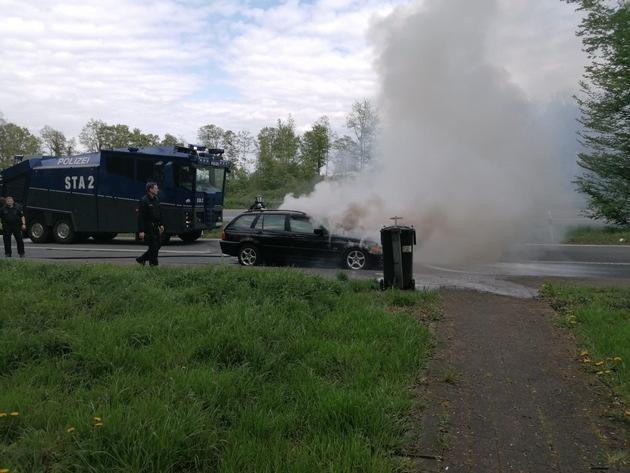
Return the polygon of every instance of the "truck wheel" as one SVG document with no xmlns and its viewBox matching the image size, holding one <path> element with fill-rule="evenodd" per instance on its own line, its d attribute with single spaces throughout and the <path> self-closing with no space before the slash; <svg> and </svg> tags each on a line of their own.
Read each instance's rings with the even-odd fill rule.
<svg viewBox="0 0 630 473">
<path fill-rule="evenodd" d="M 195 241 L 200 238 L 202 234 L 202 230 L 195 230 L 191 232 L 181 233 L 177 234 L 181 240 L 185 242 L 191 242 Z"/>
<path fill-rule="evenodd" d="M 362 250 L 357 248 L 353 248 L 346 252 L 345 257 L 343 262 L 345 269 L 357 270 L 361 270 L 365 268 L 367 264 L 367 258 L 366 253 Z"/>
<path fill-rule="evenodd" d="M 238 254 L 238 260 L 241 265 L 246 266 L 256 266 L 260 265 L 261 261 L 261 257 L 260 250 L 255 246 L 251 244 L 245 244 L 239 249 Z"/>
<path fill-rule="evenodd" d="M 50 237 L 50 231 L 49 227 L 39 220 L 35 219 L 31 219 L 29 223 L 28 230 L 28 236 L 33 243 L 44 243 L 48 241 Z"/>
<path fill-rule="evenodd" d="M 71 224 L 68 220 L 64 219 L 58 219 L 53 226 L 53 238 L 57 243 L 68 244 L 73 242 L 75 233 L 73 228 Z"/>
</svg>

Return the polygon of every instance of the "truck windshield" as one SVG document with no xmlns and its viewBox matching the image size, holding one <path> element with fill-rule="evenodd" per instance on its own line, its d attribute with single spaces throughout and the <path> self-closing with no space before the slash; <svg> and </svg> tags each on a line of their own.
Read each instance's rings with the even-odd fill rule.
<svg viewBox="0 0 630 473">
<path fill-rule="evenodd" d="M 208 193 L 219 192 L 223 192 L 224 179 L 225 173 L 225 168 L 221 167 L 199 166 L 196 171 L 196 188 L 197 192 L 204 192 Z"/>
</svg>

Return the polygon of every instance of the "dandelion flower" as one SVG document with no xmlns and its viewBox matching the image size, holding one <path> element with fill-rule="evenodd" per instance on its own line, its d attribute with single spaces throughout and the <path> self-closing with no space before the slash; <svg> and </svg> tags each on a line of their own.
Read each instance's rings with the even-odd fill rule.
<svg viewBox="0 0 630 473">
<path fill-rule="evenodd" d="M 630 416 L 630 411 L 626 411 L 625 414 L 625 415 Z"/>
<path fill-rule="evenodd" d="M 598 361 L 600 362 L 596 362 L 595 365 L 596 366 L 600 366 L 604 364 L 604 362 L 602 361 Z"/>
<path fill-rule="evenodd" d="M 15 417 L 17 417 L 19 414 L 19 412 L 15 411 L 13 412 L 12 413 L 11 411 L 10 416 Z"/>
<path fill-rule="evenodd" d="M 10 470 L 5 468 L 6 469 L 0 469 L 0 473 L 9 473 Z"/>
<path fill-rule="evenodd" d="M 75 428 L 73 427 L 71 427 L 67 429 L 67 433 L 73 433 L 75 430 Z"/>
<path fill-rule="evenodd" d="M 592 361 L 588 358 L 584 358 L 583 361 L 583 363 L 589 363 Z"/>
<path fill-rule="evenodd" d="M 623 358 L 616 356 L 618 357 L 614 357 L 613 360 L 616 361 L 621 361 L 622 359 Z"/>
<path fill-rule="evenodd" d="M 7 415 L 6 413 L 2 412 L 0 412 L 0 418 L 2 417 L 6 417 Z"/>
<path fill-rule="evenodd" d="M 580 356 L 585 356 L 589 354 L 589 352 L 585 350 L 581 352 Z"/>
<path fill-rule="evenodd" d="M 602 371 L 598 371 L 596 374 L 599 376 L 603 375 L 605 373 Z"/>
<path fill-rule="evenodd" d="M 100 422 L 102 419 L 99 417 L 95 417 L 93 418 L 96 422 Z"/>
<path fill-rule="evenodd" d="M 94 425 L 98 427 L 103 426 L 103 423 L 99 422 L 98 422 Z"/>
</svg>

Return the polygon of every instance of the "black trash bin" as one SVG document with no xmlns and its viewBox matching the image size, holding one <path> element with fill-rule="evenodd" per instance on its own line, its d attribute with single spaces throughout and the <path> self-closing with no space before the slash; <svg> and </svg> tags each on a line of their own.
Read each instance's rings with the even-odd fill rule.
<svg viewBox="0 0 630 473">
<path fill-rule="evenodd" d="M 415 288 L 415 281 L 413 278 L 413 247 L 416 243 L 416 233 L 413 227 L 395 225 L 387 227 L 381 228 L 381 241 L 383 252 L 383 267 L 384 277 L 381 285 L 384 290 L 392 287 L 405 290 Z"/>
</svg>

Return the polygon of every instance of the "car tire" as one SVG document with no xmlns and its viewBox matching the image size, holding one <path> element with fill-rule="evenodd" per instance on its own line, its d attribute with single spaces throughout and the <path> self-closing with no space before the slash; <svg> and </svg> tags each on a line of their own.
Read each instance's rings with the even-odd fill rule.
<svg viewBox="0 0 630 473">
<path fill-rule="evenodd" d="M 56 242 L 62 244 L 68 244 L 73 242 L 75 233 L 74 229 L 70 221 L 66 219 L 58 219 L 53 226 L 53 237 Z"/>
<path fill-rule="evenodd" d="M 239 248 L 238 255 L 238 261 L 240 265 L 247 266 L 256 266 L 260 265 L 261 261 L 261 255 L 260 251 L 257 246 L 250 244 L 245 244 Z"/>
<path fill-rule="evenodd" d="M 352 248 L 346 252 L 344 257 L 343 264 L 344 268 L 352 270 L 361 270 L 366 268 L 368 261 L 366 252 L 364 250 L 357 248 Z"/>
</svg>

